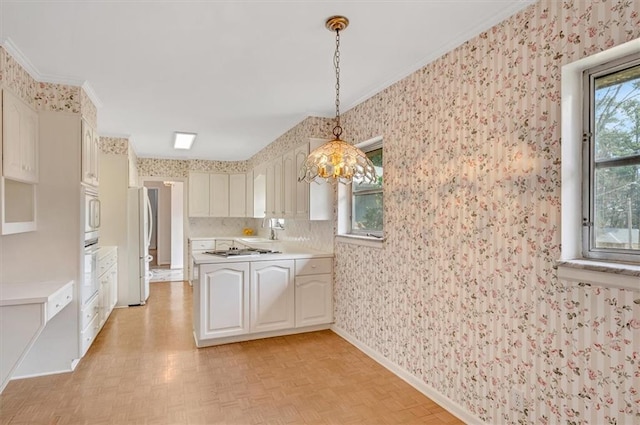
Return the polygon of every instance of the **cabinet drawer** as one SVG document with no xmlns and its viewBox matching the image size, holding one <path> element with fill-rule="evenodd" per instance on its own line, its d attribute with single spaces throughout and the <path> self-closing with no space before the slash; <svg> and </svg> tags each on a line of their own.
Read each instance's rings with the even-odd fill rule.
<svg viewBox="0 0 640 425">
<path fill-rule="evenodd" d="M 95 315 L 88 325 L 81 333 L 81 352 L 83 357 L 95 339 L 97 335 L 99 330 L 100 320 L 98 315 Z"/>
<path fill-rule="evenodd" d="M 332 272 L 332 258 L 312 258 L 310 259 L 299 259 L 295 260 L 295 271 L 296 275 L 328 274 Z"/>
<path fill-rule="evenodd" d="M 192 241 L 191 246 L 192 253 L 193 251 L 206 250 L 211 250 L 215 249 L 215 241 L 216 240 L 213 239 L 209 240 L 202 240 Z"/>
<path fill-rule="evenodd" d="M 99 309 L 99 294 L 96 294 L 82 309 L 81 315 L 81 319 L 80 328 L 85 329 L 92 320 L 98 315 Z"/>
<path fill-rule="evenodd" d="M 115 251 L 113 251 L 103 257 L 99 257 L 98 262 L 98 274 L 99 276 L 103 274 L 116 264 L 117 260 L 117 256 Z"/>
<path fill-rule="evenodd" d="M 49 320 L 53 317 L 67 305 L 70 303 L 73 297 L 73 285 L 67 285 L 50 299 L 47 304 L 47 320 Z"/>
</svg>

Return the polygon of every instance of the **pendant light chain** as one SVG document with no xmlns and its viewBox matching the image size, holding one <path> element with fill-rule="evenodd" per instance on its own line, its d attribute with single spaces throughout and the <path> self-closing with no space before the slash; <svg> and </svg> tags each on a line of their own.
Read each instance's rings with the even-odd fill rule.
<svg viewBox="0 0 640 425">
<path fill-rule="evenodd" d="M 335 86 L 336 92 L 336 98 L 335 102 L 336 110 L 336 126 L 333 131 L 334 136 L 339 139 L 342 132 L 342 128 L 340 122 L 340 61 L 340 54 L 339 50 L 340 44 L 340 33 L 339 29 L 336 29 L 336 49 L 334 55 L 334 65 L 336 77 L 336 82 Z"/>
<path fill-rule="evenodd" d="M 316 148 L 309 154 L 299 170 L 298 181 L 322 183 L 327 182 L 334 184 L 350 184 L 356 180 L 359 184 L 375 184 L 377 180 L 376 170 L 374 165 L 364 152 L 353 145 L 340 139 L 343 130 L 340 121 L 340 32 L 348 26 L 349 20 L 343 16 L 336 15 L 329 18 L 325 21 L 325 27 L 335 34 L 335 50 L 333 63 L 335 70 L 335 92 L 336 124 L 333 130 L 334 139 Z"/>
</svg>

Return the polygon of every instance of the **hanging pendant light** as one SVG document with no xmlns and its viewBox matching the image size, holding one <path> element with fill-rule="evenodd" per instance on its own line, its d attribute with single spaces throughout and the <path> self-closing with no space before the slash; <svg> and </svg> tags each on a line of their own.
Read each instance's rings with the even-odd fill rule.
<svg viewBox="0 0 640 425">
<path fill-rule="evenodd" d="M 339 98 L 340 84 L 340 55 L 339 51 L 340 39 L 340 32 L 348 26 L 349 22 L 347 18 L 342 16 L 334 16 L 327 19 L 325 27 L 336 34 L 336 48 L 334 56 L 334 65 L 336 76 L 336 98 L 335 102 L 336 110 L 336 125 L 333 130 L 334 139 L 321 146 L 310 153 L 300 169 L 298 181 L 322 183 L 328 181 L 334 184 L 338 182 L 345 184 L 351 184 L 354 178 L 362 183 L 375 183 L 377 178 L 374 166 L 370 159 L 359 149 L 340 138 L 343 130 L 340 124 Z"/>
</svg>

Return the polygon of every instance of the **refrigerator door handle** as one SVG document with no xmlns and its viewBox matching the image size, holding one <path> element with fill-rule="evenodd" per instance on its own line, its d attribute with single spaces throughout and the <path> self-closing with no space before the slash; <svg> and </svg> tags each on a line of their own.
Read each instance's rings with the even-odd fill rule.
<svg viewBox="0 0 640 425">
<path fill-rule="evenodd" d="M 151 233 L 153 229 L 153 218 L 151 204 L 149 199 L 148 196 L 145 200 L 146 205 L 148 213 L 149 220 L 148 221 L 148 226 L 147 239 L 145 242 L 147 246 L 150 246 L 151 238 Z"/>
</svg>

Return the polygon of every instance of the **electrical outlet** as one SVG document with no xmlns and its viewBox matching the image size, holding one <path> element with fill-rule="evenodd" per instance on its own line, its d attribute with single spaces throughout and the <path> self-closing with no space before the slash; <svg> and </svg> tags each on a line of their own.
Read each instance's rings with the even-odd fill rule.
<svg viewBox="0 0 640 425">
<path fill-rule="evenodd" d="M 524 396 L 523 392 L 517 389 L 512 389 L 511 391 L 512 407 L 516 410 L 522 412 L 524 409 Z"/>
</svg>

